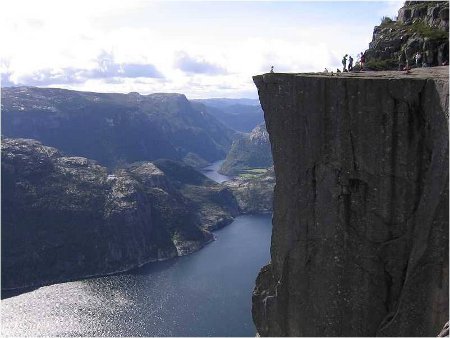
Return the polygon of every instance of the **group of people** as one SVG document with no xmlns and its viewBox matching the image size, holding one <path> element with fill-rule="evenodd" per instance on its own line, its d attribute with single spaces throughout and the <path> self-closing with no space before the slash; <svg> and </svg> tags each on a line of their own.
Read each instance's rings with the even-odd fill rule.
<svg viewBox="0 0 450 338">
<path fill-rule="evenodd" d="M 354 66 L 354 60 L 351 55 L 345 54 L 343 58 L 342 59 L 342 64 L 343 68 L 342 71 L 338 68 L 335 73 L 348 72 L 364 70 L 365 60 L 366 57 L 364 52 L 362 52 L 357 55 L 357 60 Z M 329 72 L 327 68 L 325 68 L 324 73 L 328 73 Z M 331 72 L 332 74 L 333 76 L 333 72 Z"/>
<path fill-rule="evenodd" d="M 411 70 L 411 66 L 409 62 L 410 58 L 407 56 L 411 55 L 408 52 L 408 47 L 404 47 L 400 52 L 398 58 L 399 68 L 397 69 L 402 70 L 408 72 Z M 429 51 L 422 53 L 418 51 L 417 51 L 413 57 L 414 62 L 415 64 L 415 68 L 424 67 L 428 67 L 431 65 L 426 61 L 430 59 L 429 54 L 428 56 Z M 444 61 L 441 65 L 448 65 L 448 61 Z"/>
<path fill-rule="evenodd" d="M 351 55 L 345 54 L 342 60 L 343 70 L 343 72 L 349 72 L 354 70 L 354 66 L 353 63 L 354 59 Z M 365 53 L 361 52 L 361 53 L 357 55 L 357 61 L 356 63 L 358 70 L 364 70 L 365 58 Z M 347 56 L 348 58 L 348 66 L 347 63 Z M 337 71 L 340 72 L 340 70 Z"/>
</svg>

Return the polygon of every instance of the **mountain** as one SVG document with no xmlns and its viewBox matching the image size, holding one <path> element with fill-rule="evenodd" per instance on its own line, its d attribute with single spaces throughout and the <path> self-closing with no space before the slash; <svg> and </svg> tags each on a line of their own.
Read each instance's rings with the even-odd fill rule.
<svg viewBox="0 0 450 338">
<path fill-rule="evenodd" d="M 449 1 L 406 1 L 403 7 L 399 9 L 397 20 L 393 20 L 384 16 L 380 25 L 374 28 L 372 41 L 366 51 L 366 68 L 375 70 L 388 69 L 398 69 L 400 60 L 404 66 L 407 58 L 410 66 L 416 65 L 414 57 L 418 51 L 422 56 L 419 65 L 425 63 L 429 66 L 436 66 L 449 61 Z"/>
<path fill-rule="evenodd" d="M 8 137 L 37 139 L 47 145 L 55 147 L 69 155 L 91 158 L 108 167 L 117 167 L 128 163 L 166 158 L 176 160 L 184 160 L 193 165 L 201 165 L 224 158 L 231 144 L 235 132 L 226 127 L 215 118 L 204 111 L 198 111 L 182 94 L 159 94 L 141 95 L 137 93 L 121 94 L 112 94 L 85 92 L 60 89 L 25 87 L 2 88 L 1 115 L 2 135 Z"/>
<path fill-rule="evenodd" d="M 191 101 L 198 102 L 205 104 L 205 105 L 217 108 L 221 108 L 239 105 L 246 106 L 260 106 L 259 99 L 240 98 L 236 99 L 228 98 L 212 98 L 208 99 L 195 99 Z"/>
<path fill-rule="evenodd" d="M 1 217 L 2 289 L 12 289 L 35 286 L 127 270 L 151 261 L 166 259 L 196 251 L 214 238 L 210 231 L 228 224 L 238 212 L 238 205 L 230 190 L 210 180 L 187 165 L 171 160 L 162 160 L 154 162 L 140 162 L 125 166 L 112 172 L 95 161 L 81 157 L 65 157 L 56 148 L 45 146 L 36 140 L 3 138 L 1 146 L 1 182 L 2 210 Z"/>
<path fill-rule="evenodd" d="M 197 99 L 192 101 L 202 105 L 209 114 L 215 117 L 225 125 L 233 130 L 243 132 L 249 132 L 257 125 L 263 122 L 264 118 L 262 110 L 258 100 L 250 99 Z"/>
<path fill-rule="evenodd" d="M 221 174 L 232 176 L 249 169 L 270 167 L 273 163 L 271 152 L 271 147 L 268 134 L 264 122 L 256 127 L 248 134 L 242 134 L 234 140 L 230 150 L 220 169 Z"/>
</svg>

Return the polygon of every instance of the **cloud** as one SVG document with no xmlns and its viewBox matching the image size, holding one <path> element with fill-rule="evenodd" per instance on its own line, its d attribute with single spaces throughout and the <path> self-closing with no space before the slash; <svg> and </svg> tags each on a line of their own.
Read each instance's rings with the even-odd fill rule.
<svg viewBox="0 0 450 338">
<path fill-rule="evenodd" d="M 85 77 L 88 78 L 109 78 L 113 77 L 126 78 L 137 78 L 141 77 L 154 78 L 163 78 L 163 76 L 156 68 L 153 64 L 122 63 L 115 63 L 113 55 L 103 51 L 97 58 L 98 68 L 86 72 Z"/>
<path fill-rule="evenodd" d="M 156 68 L 153 64 L 121 63 L 116 63 L 112 54 L 107 53 L 103 51 L 97 58 L 96 63 L 96 67 L 91 69 L 70 67 L 54 68 L 44 68 L 32 72 L 20 74 L 8 74 L 4 81 L 2 74 L 2 82 L 14 84 L 41 86 L 68 84 L 76 84 L 83 83 L 91 79 L 103 79 L 108 83 L 121 83 L 120 79 L 127 78 L 138 78 L 142 77 L 149 78 L 163 78 L 163 76 Z"/>
<path fill-rule="evenodd" d="M 2 71 L 1 76 L 1 87 L 9 87 L 14 85 L 14 83 L 10 81 L 10 73 L 3 73 Z"/>
<path fill-rule="evenodd" d="M 196 74 L 205 74 L 210 75 L 227 74 L 226 70 L 222 67 L 215 64 L 209 62 L 203 59 L 190 56 L 184 52 L 178 52 L 176 58 L 175 67 L 187 73 Z"/>
</svg>

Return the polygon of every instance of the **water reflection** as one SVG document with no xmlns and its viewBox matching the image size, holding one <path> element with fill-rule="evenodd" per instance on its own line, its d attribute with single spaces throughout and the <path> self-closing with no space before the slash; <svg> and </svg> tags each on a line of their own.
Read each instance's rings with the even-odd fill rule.
<svg viewBox="0 0 450 338">
<path fill-rule="evenodd" d="M 210 165 L 202 169 L 202 173 L 209 178 L 213 180 L 218 183 L 221 183 L 230 180 L 231 177 L 223 175 L 219 173 L 218 172 L 224 160 L 219 160 L 221 161 L 217 161 Z"/>
<path fill-rule="evenodd" d="M 163 262 L 152 263 L 129 272 L 117 275 L 52 285 L 2 301 L 2 335 L 97 336 L 255 336 L 255 331 L 251 318 L 251 294 L 256 276 L 261 266 L 268 262 L 271 230 L 271 217 L 267 215 L 237 217 L 232 224 L 216 232 L 217 240 L 191 255 Z"/>
</svg>

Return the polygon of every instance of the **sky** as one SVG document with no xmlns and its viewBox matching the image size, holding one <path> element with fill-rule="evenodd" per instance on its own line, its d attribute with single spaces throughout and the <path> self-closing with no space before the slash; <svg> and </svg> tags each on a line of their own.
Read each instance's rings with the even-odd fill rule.
<svg viewBox="0 0 450 338">
<path fill-rule="evenodd" d="M 0 66 L 2 87 L 24 85 L 43 87 L 57 87 L 77 90 L 101 92 L 137 92 L 144 94 L 159 92 L 174 92 L 186 94 L 188 98 L 226 97 L 231 98 L 257 98 L 257 92 L 252 81 L 252 75 L 268 72 L 273 64 L 275 72 L 315 72 L 342 67 L 341 60 L 344 54 L 356 55 L 367 48 L 372 36 L 374 26 L 379 24 L 384 16 L 394 18 L 403 1 L 330 1 L 275 1 L 165 1 L 129 0 L 2 0 L 0 4 Z"/>
</svg>

